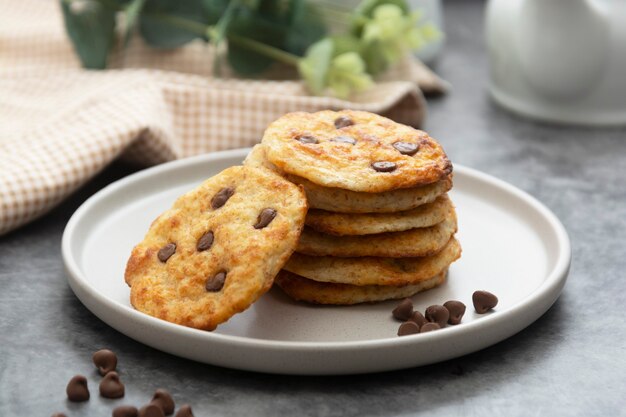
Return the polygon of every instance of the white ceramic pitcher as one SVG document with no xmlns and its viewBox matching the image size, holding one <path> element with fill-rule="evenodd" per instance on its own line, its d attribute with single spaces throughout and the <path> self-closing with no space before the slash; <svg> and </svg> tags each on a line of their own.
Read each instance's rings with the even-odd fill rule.
<svg viewBox="0 0 626 417">
<path fill-rule="evenodd" d="M 564 123 L 596 125 L 611 125 L 626 124 L 626 0 L 489 0 L 486 13 L 486 31 L 491 73 L 490 92 L 497 102 L 513 111 L 533 118 Z"/>
</svg>

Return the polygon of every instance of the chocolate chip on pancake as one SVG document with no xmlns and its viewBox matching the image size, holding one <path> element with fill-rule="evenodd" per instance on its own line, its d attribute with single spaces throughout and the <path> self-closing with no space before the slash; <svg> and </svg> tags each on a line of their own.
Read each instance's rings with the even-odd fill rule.
<svg viewBox="0 0 626 417">
<path fill-rule="evenodd" d="M 380 172 L 390 172 L 394 171 L 397 167 L 396 163 L 385 161 L 379 161 L 372 163 L 371 166 L 375 171 Z"/>
<path fill-rule="evenodd" d="M 204 251 L 210 249 L 213 243 L 214 239 L 214 235 L 212 231 L 208 231 L 210 232 L 205 233 L 197 242 L 196 248 L 198 252 Z"/>
<path fill-rule="evenodd" d="M 176 252 L 176 244 L 172 243 L 169 243 L 164 246 L 158 251 L 157 256 L 160 261 L 164 263 Z"/>
<path fill-rule="evenodd" d="M 234 193 L 234 187 L 225 187 L 218 191 L 212 199 L 211 201 L 211 205 L 213 209 L 217 209 L 223 206 Z"/>
<path fill-rule="evenodd" d="M 350 136 L 342 135 L 330 139 L 330 141 L 340 143 L 344 143 L 354 145 L 357 143 L 356 139 Z"/>
<path fill-rule="evenodd" d="M 316 144 L 319 142 L 315 137 L 308 135 L 301 135 L 303 136 L 298 136 L 297 139 L 300 142 L 304 144 Z"/>
<path fill-rule="evenodd" d="M 337 118 L 336 118 L 334 122 L 335 129 L 339 129 L 353 125 L 354 125 L 354 121 L 348 117 L 346 116 L 341 116 Z"/>
<path fill-rule="evenodd" d="M 277 213 L 275 209 L 269 208 L 264 208 L 258 216 L 256 224 L 254 226 L 255 229 L 260 229 L 264 228 L 269 225 L 276 216 Z"/>
<path fill-rule="evenodd" d="M 419 145 L 412 143 L 399 141 L 392 144 L 393 147 L 399 152 L 404 155 L 408 155 L 409 156 L 415 155 L 419 149 Z"/>
<path fill-rule="evenodd" d="M 205 286 L 207 291 L 212 292 L 218 292 L 223 288 L 225 281 L 227 273 L 225 271 L 221 271 L 211 277 L 207 280 Z"/>
</svg>

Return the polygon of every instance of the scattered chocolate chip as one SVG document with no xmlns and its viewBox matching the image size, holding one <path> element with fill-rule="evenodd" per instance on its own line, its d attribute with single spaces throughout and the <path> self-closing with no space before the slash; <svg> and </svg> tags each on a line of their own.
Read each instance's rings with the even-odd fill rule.
<svg viewBox="0 0 626 417">
<path fill-rule="evenodd" d="M 66 393 L 69 401 L 76 402 L 83 402 L 89 400 L 90 394 L 88 388 L 87 379 L 81 375 L 77 375 L 72 377 L 68 384 L 66 388 Z"/>
<path fill-rule="evenodd" d="M 399 336 L 403 336 L 411 334 L 416 334 L 420 332 L 420 327 L 415 323 L 411 321 L 407 321 L 407 322 L 402 323 L 399 328 L 397 334 Z"/>
<path fill-rule="evenodd" d="M 221 271 L 212 277 L 208 278 L 205 286 L 207 291 L 212 292 L 216 292 L 220 291 L 223 287 L 225 282 L 226 276 L 226 271 Z"/>
<path fill-rule="evenodd" d="M 117 373 L 113 371 L 108 373 L 107 373 L 101 381 L 99 387 L 100 394 L 102 397 L 114 399 L 123 397 L 125 393 L 125 389 L 124 384 L 122 384 Z"/>
<path fill-rule="evenodd" d="M 133 406 L 120 406 L 116 408 L 115 408 L 112 413 L 112 417 L 137 417 L 139 412 L 137 408 Z"/>
<path fill-rule="evenodd" d="M 353 125 L 354 125 L 354 122 L 349 117 L 345 116 L 341 116 L 336 119 L 335 118 L 334 124 L 336 129 L 339 129 Z"/>
<path fill-rule="evenodd" d="M 175 416 L 176 417 L 194 417 L 191 407 L 191 406 L 186 404 L 186 405 L 181 406 Z"/>
<path fill-rule="evenodd" d="M 210 249 L 213 243 L 214 239 L 214 235 L 212 231 L 210 231 L 206 233 L 197 241 L 197 245 L 196 247 L 197 251 L 204 251 Z"/>
<path fill-rule="evenodd" d="M 451 300 L 444 303 L 443 306 L 449 311 L 449 315 L 448 324 L 455 325 L 459 324 L 466 310 L 465 304 L 459 301 Z"/>
<path fill-rule="evenodd" d="M 357 141 L 356 140 L 356 139 L 350 136 L 349 136 L 341 135 L 343 136 L 338 136 L 331 139 L 329 140 L 333 142 L 352 144 L 350 145 L 355 145 Z"/>
<path fill-rule="evenodd" d="M 255 229 L 261 229 L 269 225 L 276 216 L 277 212 L 273 209 L 271 208 L 264 208 L 258 216 L 256 224 L 254 226 Z"/>
<path fill-rule="evenodd" d="M 302 143 L 305 144 L 316 144 L 319 142 L 318 141 L 315 137 L 308 135 L 304 135 L 297 137 L 297 140 Z"/>
<path fill-rule="evenodd" d="M 232 186 L 223 188 L 215 194 L 211 201 L 211 206 L 213 209 L 217 209 L 223 206 L 234 193 L 235 190 Z"/>
<path fill-rule="evenodd" d="M 172 243 L 168 243 L 159 250 L 157 255 L 159 260 L 164 263 L 175 253 L 176 249 L 176 244 Z"/>
<path fill-rule="evenodd" d="M 393 147 L 399 152 L 404 155 L 408 155 L 411 156 L 415 154 L 416 154 L 419 149 L 419 145 L 412 143 L 399 141 L 392 144 Z"/>
<path fill-rule="evenodd" d="M 66 414 L 60 413 L 56 413 L 51 416 L 52 417 L 67 417 Z"/>
<path fill-rule="evenodd" d="M 426 320 L 437 323 L 441 327 L 445 327 L 448 321 L 450 315 L 448 310 L 444 306 L 440 305 L 431 305 L 426 309 L 425 316 Z"/>
<path fill-rule="evenodd" d="M 417 324 L 420 327 L 427 322 L 427 321 L 423 314 L 419 311 L 414 311 L 410 318 L 408 320 L 413 322 Z"/>
<path fill-rule="evenodd" d="M 423 333 L 431 331 L 440 329 L 441 328 L 439 325 L 439 324 L 432 322 L 428 322 L 423 325 L 422 325 L 420 329 L 420 333 Z"/>
<path fill-rule="evenodd" d="M 102 349 L 92 354 L 92 360 L 94 364 L 97 368 L 99 373 L 103 376 L 112 371 L 116 371 L 117 361 L 117 357 L 115 353 L 110 350 L 106 349 Z"/>
<path fill-rule="evenodd" d="M 165 416 L 164 412 L 160 406 L 151 403 L 141 408 L 138 413 L 138 417 L 165 417 Z"/>
<path fill-rule="evenodd" d="M 405 298 L 392 312 L 393 317 L 397 319 L 402 321 L 406 321 L 410 319 L 413 313 L 413 304 L 410 298 Z"/>
<path fill-rule="evenodd" d="M 490 310 L 496 306 L 498 302 L 498 298 L 493 294 L 489 292 L 485 291 L 475 291 L 472 296 L 473 305 L 477 313 L 483 314 Z"/>
<path fill-rule="evenodd" d="M 371 164 L 371 166 L 375 171 L 380 172 L 390 172 L 394 171 L 397 167 L 395 163 L 391 162 L 382 161 L 378 161 Z"/>
<path fill-rule="evenodd" d="M 163 411 L 165 415 L 169 415 L 173 413 L 175 408 L 175 404 L 173 399 L 169 392 L 163 389 L 157 389 L 154 394 L 150 404 L 154 404 L 160 407 L 162 411 Z"/>
</svg>

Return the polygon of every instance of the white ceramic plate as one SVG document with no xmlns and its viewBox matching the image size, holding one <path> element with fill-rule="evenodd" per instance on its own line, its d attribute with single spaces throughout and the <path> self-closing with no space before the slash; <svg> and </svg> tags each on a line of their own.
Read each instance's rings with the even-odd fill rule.
<svg viewBox="0 0 626 417">
<path fill-rule="evenodd" d="M 398 323 L 393 320 L 390 313 L 397 301 L 346 307 L 312 306 L 291 301 L 276 287 L 249 308 L 212 332 L 201 331 L 169 323 L 135 311 L 129 304 L 129 290 L 122 277 L 131 248 L 142 239 L 152 220 L 171 205 L 175 198 L 210 176 L 230 166 L 240 164 L 249 150 L 244 149 L 211 154 L 165 164 L 129 176 L 108 186 L 87 200 L 71 218 L 64 232 L 62 249 L 70 286 L 87 308 L 109 325 L 136 340 L 169 353 L 207 363 L 239 369 L 286 374 L 347 374 L 391 370 L 428 364 L 460 356 L 487 347 L 516 333 L 541 316 L 557 299 L 565 282 L 570 262 L 570 246 L 567 234 L 559 220 L 544 206 L 529 195 L 498 179 L 465 167 L 455 166 L 455 182 L 451 197 L 457 207 L 459 222 L 458 238 L 463 247 L 463 257 L 451 267 L 447 284 L 413 297 L 416 308 L 421 309 L 453 299 L 462 300 L 468 307 L 462 324 L 426 334 L 396 337 Z M 499 304 L 493 312 L 481 316 L 472 311 L 471 294 L 478 289 L 491 291 L 499 297 Z"/>
</svg>

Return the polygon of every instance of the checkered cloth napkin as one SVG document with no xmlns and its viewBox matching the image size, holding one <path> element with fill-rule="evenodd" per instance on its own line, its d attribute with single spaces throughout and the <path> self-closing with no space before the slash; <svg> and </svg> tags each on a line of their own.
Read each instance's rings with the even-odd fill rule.
<svg viewBox="0 0 626 417">
<path fill-rule="evenodd" d="M 380 113 L 398 121 L 416 126 L 421 123 L 425 114 L 425 104 L 420 87 L 437 90 L 442 87 L 440 80 L 419 63 L 411 59 L 405 61 L 370 90 L 347 101 L 329 97 L 309 96 L 298 80 L 243 80 L 232 77 L 217 79 L 212 76 L 211 52 L 203 42 L 192 43 L 185 47 L 167 51 L 148 48 L 138 39 L 133 40 L 126 51 L 114 52 L 107 71 L 82 70 L 65 33 L 58 1 L 26 0 L 0 0 L 0 236 L 44 214 L 120 155 L 146 166 L 198 154 L 253 145 L 259 141 L 266 126 L 286 112 L 350 108 Z"/>
</svg>

